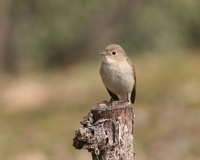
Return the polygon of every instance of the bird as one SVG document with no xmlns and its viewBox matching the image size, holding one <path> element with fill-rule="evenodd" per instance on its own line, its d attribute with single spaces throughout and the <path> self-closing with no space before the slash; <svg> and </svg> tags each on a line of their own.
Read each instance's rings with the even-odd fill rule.
<svg viewBox="0 0 200 160">
<path fill-rule="evenodd" d="M 130 58 L 128 58 L 125 52 L 121 46 L 117 44 L 111 44 L 107 46 L 106 46 L 103 52 L 98 53 L 103 56 L 102 57 L 102 61 L 100 69 L 100 72 L 101 78 L 108 92 L 111 97 L 110 102 L 115 101 L 120 101 L 127 102 L 127 101 L 133 104 L 135 102 L 136 92 L 136 77 L 135 68 Z"/>
</svg>

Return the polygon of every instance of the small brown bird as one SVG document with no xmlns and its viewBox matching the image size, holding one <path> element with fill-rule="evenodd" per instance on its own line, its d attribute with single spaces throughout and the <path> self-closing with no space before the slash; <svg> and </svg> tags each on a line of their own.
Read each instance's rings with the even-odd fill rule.
<svg viewBox="0 0 200 160">
<path fill-rule="evenodd" d="M 127 57 L 125 52 L 120 45 L 114 44 L 112 44 L 107 46 L 103 52 L 99 53 L 99 54 L 103 56 L 102 62 L 100 70 L 100 74 L 103 82 L 108 92 L 111 97 L 111 101 L 120 100 L 126 101 L 127 100 L 132 103 L 136 102 L 135 101 L 136 91 L 136 80 L 135 69 L 133 64 L 131 60 Z"/>
</svg>

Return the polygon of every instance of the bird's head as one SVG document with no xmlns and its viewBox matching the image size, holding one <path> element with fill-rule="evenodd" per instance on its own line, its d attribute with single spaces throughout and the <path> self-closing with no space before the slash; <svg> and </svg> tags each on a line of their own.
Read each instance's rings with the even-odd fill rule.
<svg viewBox="0 0 200 160">
<path fill-rule="evenodd" d="M 125 52 L 121 46 L 116 44 L 112 44 L 110 45 L 109 45 L 105 48 L 103 52 L 99 53 L 99 54 L 103 56 L 103 62 L 108 63 L 110 63 L 122 60 L 125 56 L 126 58 L 126 54 Z"/>
</svg>

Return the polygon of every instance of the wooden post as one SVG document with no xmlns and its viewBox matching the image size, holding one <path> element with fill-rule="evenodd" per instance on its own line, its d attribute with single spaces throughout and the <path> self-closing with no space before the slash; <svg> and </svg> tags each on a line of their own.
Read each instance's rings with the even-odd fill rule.
<svg viewBox="0 0 200 160">
<path fill-rule="evenodd" d="M 75 136 L 73 140 L 73 146 L 77 149 L 86 149 L 90 152 L 92 156 L 92 160 L 134 160 L 133 134 L 133 124 L 134 124 L 133 120 L 134 116 L 133 109 L 130 103 L 126 102 L 124 103 L 116 101 L 111 104 L 106 102 L 97 103 L 97 107 L 92 108 L 89 114 L 84 117 L 80 123 L 84 126 L 76 130 Z"/>
</svg>

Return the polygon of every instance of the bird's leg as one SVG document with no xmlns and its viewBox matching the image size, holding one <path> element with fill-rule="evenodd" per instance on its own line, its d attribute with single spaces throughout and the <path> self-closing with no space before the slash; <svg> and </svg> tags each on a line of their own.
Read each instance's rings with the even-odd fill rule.
<svg viewBox="0 0 200 160">
<path fill-rule="evenodd" d="M 114 101 L 115 100 L 111 97 L 110 101 L 106 104 L 109 106 L 112 106 Z"/>
<path fill-rule="evenodd" d="M 112 98 L 111 98 L 109 102 L 107 103 L 109 107 L 110 106 L 117 105 L 123 102 L 121 101 L 123 100 L 116 100 Z"/>
<path fill-rule="evenodd" d="M 131 93 L 127 93 L 127 99 L 122 101 L 122 103 L 130 102 L 131 103 L 130 97 L 131 99 Z"/>
</svg>

